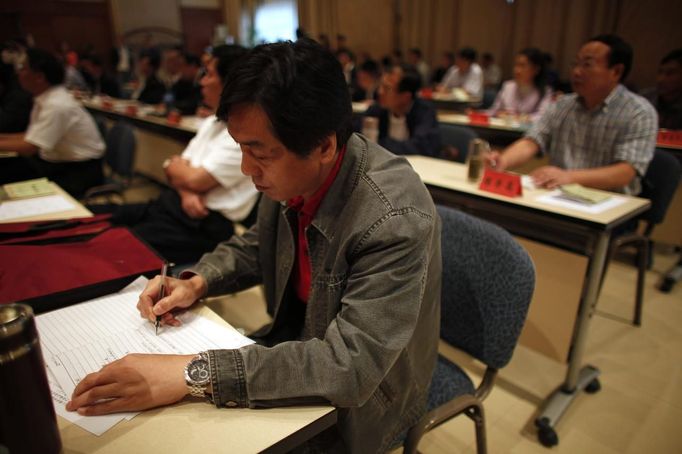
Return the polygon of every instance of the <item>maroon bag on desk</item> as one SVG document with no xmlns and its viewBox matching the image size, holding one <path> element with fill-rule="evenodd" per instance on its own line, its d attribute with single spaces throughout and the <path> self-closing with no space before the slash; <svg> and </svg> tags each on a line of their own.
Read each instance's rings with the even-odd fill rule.
<svg viewBox="0 0 682 454">
<path fill-rule="evenodd" d="M 62 230 L 57 238 L 37 239 L 31 236 L 23 237 L 23 243 L 0 244 L 0 303 L 23 302 L 32 306 L 35 312 L 39 313 L 90 299 L 120 290 L 141 274 L 150 276 L 158 273 L 163 259 L 125 227 L 106 227 L 97 233 L 69 236 Z M 83 225 L 77 225 L 72 227 L 80 231 Z M 88 224 L 88 228 L 92 229 L 92 224 Z"/>
</svg>

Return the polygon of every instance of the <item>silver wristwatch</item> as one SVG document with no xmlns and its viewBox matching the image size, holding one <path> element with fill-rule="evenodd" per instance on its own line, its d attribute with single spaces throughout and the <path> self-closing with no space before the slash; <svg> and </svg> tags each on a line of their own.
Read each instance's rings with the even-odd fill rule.
<svg viewBox="0 0 682 454">
<path fill-rule="evenodd" d="M 207 393 L 208 386 L 211 384 L 211 377 L 208 356 L 206 352 L 202 352 L 189 361 L 184 370 L 185 379 L 190 395 L 201 398 L 205 398 L 210 397 Z"/>
</svg>

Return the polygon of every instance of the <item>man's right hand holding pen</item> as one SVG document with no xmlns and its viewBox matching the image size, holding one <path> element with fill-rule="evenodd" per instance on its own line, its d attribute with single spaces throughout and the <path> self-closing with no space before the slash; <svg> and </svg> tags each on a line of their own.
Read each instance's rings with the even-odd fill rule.
<svg viewBox="0 0 682 454">
<path fill-rule="evenodd" d="M 140 295 L 137 306 L 141 316 L 155 323 L 157 315 L 161 317 L 161 325 L 180 326 L 182 322 L 174 316 L 174 311 L 185 309 L 190 307 L 207 293 L 207 285 L 204 279 L 200 275 L 195 275 L 188 279 L 178 279 L 167 277 L 165 279 L 165 296 L 161 298 L 157 301 L 161 284 L 161 276 L 157 276 L 148 282 L 147 286 Z"/>
</svg>

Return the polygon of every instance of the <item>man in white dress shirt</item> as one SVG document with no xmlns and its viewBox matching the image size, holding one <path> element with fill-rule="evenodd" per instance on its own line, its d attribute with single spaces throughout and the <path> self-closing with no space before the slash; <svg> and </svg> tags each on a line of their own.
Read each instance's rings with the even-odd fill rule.
<svg viewBox="0 0 682 454">
<path fill-rule="evenodd" d="M 34 101 L 28 128 L 24 133 L 0 134 L 0 151 L 9 151 L 18 153 L 19 157 L 5 160 L 0 164 L 0 184 L 34 178 L 47 177 L 76 197 L 81 196 L 88 188 L 102 183 L 102 166 L 101 159 L 105 150 L 105 145 L 92 117 L 62 85 L 65 73 L 63 65 L 49 52 L 38 49 L 28 49 L 22 62 L 19 63 L 18 76 L 21 87 L 33 95 Z"/>
<path fill-rule="evenodd" d="M 481 67 L 476 62 L 477 52 L 472 48 L 467 47 L 460 50 L 456 56 L 455 63 L 446 73 L 439 87 L 439 91 L 449 91 L 455 88 L 460 88 L 467 92 L 468 95 L 474 98 L 481 98 L 483 93 L 484 84 L 483 83 L 483 72 Z"/>
<path fill-rule="evenodd" d="M 197 261 L 204 253 L 212 251 L 219 242 L 229 239 L 234 231 L 234 221 L 249 225 L 254 217 L 258 194 L 250 178 L 241 173 L 241 151 L 239 146 L 229 134 L 225 123 L 211 116 L 204 120 L 195 136 L 181 155 L 176 155 L 163 164 L 171 188 L 164 191 L 157 199 L 145 204 L 111 205 L 92 205 L 88 207 L 95 213 L 113 212 L 112 223 L 127 226 L 171 263 L 185 264 Z M 206 75 L 201 79 L 202 93 L 205 104 L 215 110 L 219 103 L 221 91 L 229 70 L 247 52 L 239 46 L 219 46 L 213 49 L 213 59 L 208 63 Z"/>
</svg>

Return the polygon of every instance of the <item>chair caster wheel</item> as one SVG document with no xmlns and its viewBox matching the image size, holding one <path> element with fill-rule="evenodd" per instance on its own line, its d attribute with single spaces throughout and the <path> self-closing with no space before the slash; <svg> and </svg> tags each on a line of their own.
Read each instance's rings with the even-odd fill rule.
<svg viewBox="0 0 682 454">
<path fill-rule="evenodd" d="M 589 394 L 593 394 L 601 390 L 601 385 L 598 379 L 594 378 L 585 388 L 585 392 Z"/>
<path fill-rule="evenodd" d="M 535 424 L 538 429 L 538 439 L 542 445 L 546 447 L 550 447 L 558 445 L 559 441 L 558 435 L 556 431 L 549 424 L 547 418 L 542 418 L 535 421 Z"/>
</svg>

